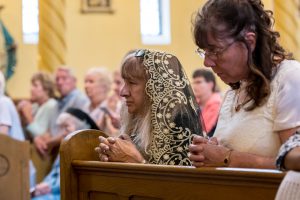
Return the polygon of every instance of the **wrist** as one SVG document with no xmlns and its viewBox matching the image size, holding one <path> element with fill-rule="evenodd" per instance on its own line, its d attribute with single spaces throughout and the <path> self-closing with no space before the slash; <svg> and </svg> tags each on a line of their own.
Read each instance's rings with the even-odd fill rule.
<svg viewBox="0 0 300 200">
<path fill-rule="evenodd" d="M 228 149 L 225 154 L 223 162 L 223 166 L 225 167 L 229 167 L 231 162 L 231 155 L 233 151 L 232 149 Z"/>
<path fill-rule="evenodd" d="M 138 163 L 145 164 L 146 162 L 146 161 L 142 156 L 138 156 L 140 157 L 136 159 L 136 163 Z"/>
<path fill-rule="evenodd" d="M 146 161 L 140 153 L 139 152 L 136 156 L 135 162 L 138 163 L 140 163 L 145 164 L 146 162 Z"/>
</svg>

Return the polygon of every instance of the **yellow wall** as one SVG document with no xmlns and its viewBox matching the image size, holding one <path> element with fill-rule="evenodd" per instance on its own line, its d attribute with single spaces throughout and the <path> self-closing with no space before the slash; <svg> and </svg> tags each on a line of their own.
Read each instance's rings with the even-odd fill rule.
<svg viewBox="0 0 300 200">
<path fill-rule="evenodd" d="M 80 1 L 69 0 L 67 3 L 67 42 L 68 47 L 67 62 L 70 66 L 75 66 L 79 74 L 84 74 L 89 66 L 106 66 L 113 70 L 118 67 L 123 56 L 128 50 L 138 48 L 145 48 L 158 49 L 170 52 L 178 56 L 186 68 L 197 67 L 201 65 L 200 60 L 194 52 L 195 47 L 192 40 L 191 27 L 191 15 L 200 5 L 199 0 L 190 0 L 184 4 L 182 0 L 170 0 L 171 6 L 171 28 L 172 32 L 171 37 L 172 42 L 171 45 L 157 46 L 146 46 L 141 43 L 140 28 L 139 0 L 114 0 L 113 3 L 114 14 L 82 14 L 78 12 L 80 5 Z M 188 75 L 193 71 L 187 70 Z"/>
<path fill-rule="evenodd" d="M 82 88 L 84 75 L 88 68 L 92 66 L 105 66 L 112 70 L 116 69 L 119 65 L 121 59 L 127 50 L 137 48 L 147 48 L 164 50 L 172 53 L 178 56 L 186 71 L 189 76 L 195 68 L 202 66 L 202 60 L 194 53 L 195 47 L 192 38 L 191 26 L 192 14 L 202 5 L 202 0 L 170 0 L 171 6 L 171 45 L 159 46 L 145 46 L 141 44 L 139 13 L 139 0 L 112 0 L 114 12 L 113 14 L 100 13 L 84 14 L 80 13 L 80 4 L 81 0 L 66 0 L 66 20 L 67 30 L 66 34 L 67 54 L 66 60 L 68 65 L 74 67 L 78 78 L 79 87 Z M 1 0 L 0 4 L 4 4 L 5 8 L 1 14 L 3 20 L 10 32 L 17 42 L 18 46 L 18 63 L 15 74 L 12 79 L 8 81 L 8 92 L 13 98 L 29 97 L 30 79 L 31 75 L 37 71 L 37 45 L 24 45 L 22 39 L 21 0 Z M 265 6 L 271 10 L 273 7 L 273 0 L 264 0 Z M 223 83 L 220 87 L 224 88 Z"/>
<path fill-rule="evenodd" d="M 78 82 L 81 89 L 83 82 L 83 77 L 87 69 L 92 66 L 105 66 L 113 70 L 118 67 L 121 59 L 127 50 L 135 48 L 147 48 L 164 50 L 172 53 L 178 56 L 185 67 L 188 68 L 187 74 L 191 74 L 192 70 L 201 65 L 201 61 L 194 52 L 195 46 L 193 43 L 191 29 L 191 14 L 201 5 L 201 1 L 197 0 L 191 0 L 187 1 L 183 4 L 183 0 L 170 0 L 171 6 L 171 35 L 172 41 L 171 45 L 159 46 L 146 46 L 141 44 L 139 13 L 139 0 L 113 0 L 113 8 L 115 12 L 112 14 L 99 13 L 85 14 L 80 13 L 80 0 L 66 0 L 66 18 L 67 30 L 66 34 L 67 52 L 67 65 L 73 66 L 78 76 Z M 6 25 L 18 44 L 18 64 L 16 69 L 16 73 L 8 83 L 8 92 L 13 98 L 25 97 L 29 97 L 30 79 L 31 75 L 37 71 L 37 49 L 36 45 L 26 45 L 22 43 L 21 22 L 21 0 L 6 0 L 1 2 L 6 7 L 2 13 L 2 18 Z"/>
</svg>

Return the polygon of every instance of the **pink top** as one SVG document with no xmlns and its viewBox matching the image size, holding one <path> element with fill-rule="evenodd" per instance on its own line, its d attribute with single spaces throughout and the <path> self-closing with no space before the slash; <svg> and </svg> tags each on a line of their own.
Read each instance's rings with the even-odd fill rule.
<svg viewBox="0 0 300 200">
<path fill-rule="evenodd" d="M 206 130 L 207 133 L 210 132 L 215 125 L 217 121 L 221 105 L 222 99 L 221 101 L 221 97 L 219 93 L 214 93 L 211 97 L 207 102 L 204 107 L 201 108 L 202 115 Z"/>
</svg>

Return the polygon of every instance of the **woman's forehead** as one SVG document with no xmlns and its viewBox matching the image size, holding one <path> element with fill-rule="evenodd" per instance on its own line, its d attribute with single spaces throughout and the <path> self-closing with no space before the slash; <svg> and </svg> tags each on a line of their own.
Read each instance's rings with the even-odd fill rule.
<svg viewBox="0 0 300 200">
<path fill-rule="evenodd" d="M 131 59 L 125 62 L 122 68 L 121 74 L 123 79 L 129 79 L 144 78 L 145 74 L 145 69 L 143 65 L 144 64 L 139 63 L 136 58 L 132 59 Z"/>
<path fill-rule="evenodd" d="M 210 23 L 209 24 L 205 23 L 201 24 L 202 28 L 200 28 L 198 38 L 200 46 L 201 47 L 209 47 L 218 46 L 223 43 L 226 43 L 226 39 L 227 40 L 230 38 L 229 33 L 230 31 L 227 30 L 227 26 L 223 23 L 219 23 L 214 25 Z"/>
</svg>

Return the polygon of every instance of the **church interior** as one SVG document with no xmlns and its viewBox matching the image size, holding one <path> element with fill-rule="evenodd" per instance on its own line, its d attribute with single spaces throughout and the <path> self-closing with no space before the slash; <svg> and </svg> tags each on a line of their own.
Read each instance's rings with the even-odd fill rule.
<svg viewBox="0 0 300 200">
<path fill-rule="evenodd" d="M 272 11 L 275 23 L 269 32 L 279 31 L 279 41 L 270 40 L 268 44 L 272 52 L 267 59 L 279 65 L 289 63 L 295 71 L 266 69 L 251 68 L 253 63 L 261 65 L 257 54 L 246 61 L 239 51 L 231 61 L 250 63 L 247 76 L 235 78 L 233 72 L 226 74 L 217 72 L 217 59 L 239 47 L 237 43 L 247 44 L 240 48 L 251 50 L 256 32 L 246 28 L 245 41 L 234 40 L 225 46 L 214 51 L 209 47 L 199 48 L 211 38 L 206 36 L 207 41 L 197 38 L 195 28 L 199 22 L 206 23 L 203 19 L 196 18 L 205 5 L 207 9 L 223 9 L 215 0 L 0 0 L 0 90 L 0 200 L 60 200 L 130 199 L 134 200 L 179 199 L 300 199 L 300 115 L 297 109 L 298 88 L 297 75 L 300 71 L 300 0 L 220 0 L 220 2 L 247 2 L 240 6 L 250 3 L 254 12 L 259 12 L 253 7 L 264 5 L 264 10 Z M 278 42 L 286 52 L 276 49 L 270 44 Z M 258 134 L 260 130 L 269 133 L 265 137 Z M 212 24 L 211 29 L 199 28 L 199 31 L 215 30 Z M 237 138 L 232 132 L 241 134 Z M 207 95 L 200 91 L 209 90 Z M 256 47 L 262 45 L 256 41 Z M 232 71 L 239 70 L 233 66 Z"/>
</svg>

